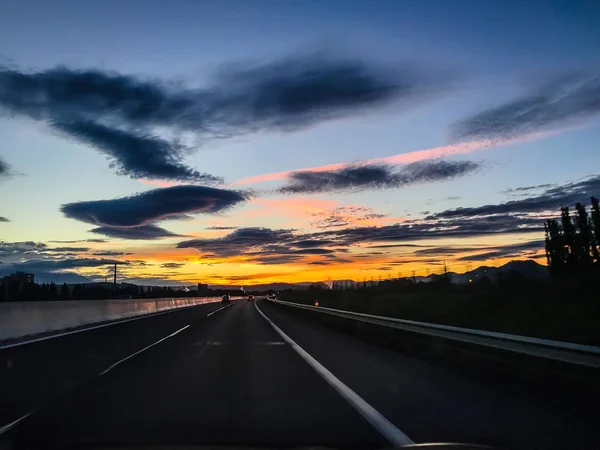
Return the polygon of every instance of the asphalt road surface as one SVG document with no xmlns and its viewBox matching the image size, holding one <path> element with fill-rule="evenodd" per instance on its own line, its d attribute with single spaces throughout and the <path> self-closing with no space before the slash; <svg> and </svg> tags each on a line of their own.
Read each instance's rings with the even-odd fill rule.
<svg viewBox="0 0 600 450">
<path fill-rule="evenodd" d="M 108 444 L 184 444 L 295 447 L 315 445 L 339 448 L 380 448 L 404 442 L 466 442 L 520 449 L 598 448 L 600 429 L 594 419 L 569 412 L 509 385 L 487 384 L 473 380 L 428 363 L 377 347 L 292 314 L 263 300 L 255 302 L 238 301 L 222 309 L 220 305 L 133 322 L 131 326 L 140 327 L 145 320 L 152 320 L 152 340 L 129 349 L 129 353 L 107 365 L 91 380 L 51 400 L 5 432 L 0 438 L 15 443 L 15 448 L 47 447 L 49 443 L 76 448 Z"/>
</svg>

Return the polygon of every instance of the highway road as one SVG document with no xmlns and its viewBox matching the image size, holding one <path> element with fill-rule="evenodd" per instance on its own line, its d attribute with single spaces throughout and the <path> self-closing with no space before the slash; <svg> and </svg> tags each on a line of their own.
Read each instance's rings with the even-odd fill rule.
<svg viewBox="0 0 600 450">
<path fill-rule="evenodd" d="M 262 300 L 233 302 L 228 306 L 213 304 L 0 351 L 0 361 L 14 360 L 12 368 L 2 368 L 1 398 L 11 402 L 10 417 L 3 413 L 4 425 L 19 417 L 23 419 L 4 428 L 1 439 L 15 443 L 17 448 L 47 447 L 49 442 L 74 448 L 106 444 L 209 444 L 281 447 L 318 445 L 339 448 L 378 448 L 412 442 L 467 442 L 516 449 L 595 449 L 600 441 L 598 418 L 583 415 L 552 402 L 530 394 L 520 386 L 479 381 L 432 364 L 369 344 L 314 322 Z M 83 352 L 96 346 L 113 345 L 115 335 L 124 340 L 118 357 L 90 350 L 90 359 L 101 358 L 102 363 L 89 363 L 88 371 L 96 370 L 76 387 L 56 395 L 26 395 L 27 385 L 39 383 L 40 379 L 9 375 L 19 361 L 42 360 L 62 345 L 65 357 L 55 364 L 67 364 L 69 352 Z M 17 400 L 23 395 L 23 406 Z"/>
</svg>

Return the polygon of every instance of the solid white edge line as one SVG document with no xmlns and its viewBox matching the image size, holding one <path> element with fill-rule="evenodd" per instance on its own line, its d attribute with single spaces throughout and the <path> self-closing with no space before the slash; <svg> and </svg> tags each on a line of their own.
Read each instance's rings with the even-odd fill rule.
<svg viewBox="0 0 600 450">
<path fill-rule="evenodd" d="M 1 427 L 0 428 L 0 435 L 1 435 L 7 432 L 16 426 L 21 422 L 34 413 L 37 410 L 32 410 L 19 418 Z"/>
<path fill-rule="evenodd" d="M 188 328 L 191 325 L 189 324 L 163 338 L 132 354 L 124 358 L 113 364 L 108 368 L 99 374 L 98 377 L 100 377 L 104 375 L 116 367 L 120 364 L 144 351 L 174 336 Z M 26 414 L 11 422 L 0 427 L 0 435 L 4 434 L 34 413 L 38 409 L 34 409 Z"/>
<path fill-rule="evenodd" d="M 188 328 L 191 325 L 189 324 L 169 335 L 164 337 L 157 341 L 134 353 L 118 361 L 110 366 L 105 370 L 98 375 L 98 377 L 105 375 L 107 373 L 122 363 L 137 355 L 154 346 L 174 336 Z"/>
<path fill-rule="evenodd" d="M 214 314 L 232 305 L 230 304 L 227 305 L 222 307 L 206 315 L 206 317 L 209 317 Z"/>
<path fill-rule="evenodd" d="M 29 344 L 73 334 L 120 324 L 132 321 L 159 316 L 165 314 L 171 313 L 193 307 L 212 304 L 218 302 L 218 301 L 207 303 L 201 303 L 194 305 L 185 306 L 180 308 L 175 308 L 163 311 L 156 312 L 123 319 L 118 319 L 109 322 L 96 325 L 86 326 L 84 328 L 62 332 L 28 340 L 4 345 L 0 344 L 0 350 L 2 350 L 15 347 Z"/>
<path fill-rule="evenodd" d="M 276 325 L 263 313 L 255 301 L 255 307 L 259 313 L 284 340 L 318 373 L 345 399 L 378 431 L 394 446 L 400 446 L 414 444 L 412 440 L 357 394 L 341 381 L 332 373 L 301 347 Z"/>
</svg>

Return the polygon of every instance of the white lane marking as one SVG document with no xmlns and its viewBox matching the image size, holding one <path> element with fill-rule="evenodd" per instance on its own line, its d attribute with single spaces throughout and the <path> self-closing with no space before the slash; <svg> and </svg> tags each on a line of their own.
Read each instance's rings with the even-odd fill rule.
<svg viewBox="0 0 600 450">
<path fill-rule="evenodd" d="M 204 303 L 177 308 L 143 315 L 125 319 L 120 319 L 106 323 L 97 325 L 87 326 L 84 328 L 63 332 L 19 342 L 8 344 L 0 345 L 0 350 L 6 349 L 19 346 L 51 339 L 73 334 L 111 326 L 142 319 L 149 318 L 182 310 L 196 306 L 206 305 L 215 303 L 214 301 L 209 303 Z"/>
<path fill-rule="evenodd" d="M 261 315 L 283 339 L 287 343 L 318 373 L 345 399 L 378 431 L 394 446 L 400 446 L 413 444 L 414 442 L 380 413 L 341 381 L 332 373 L 301 347 L 276 325 L 262 312 L 255 302 L 255 307 Z"/>
<path fill-rule="evenodd" d="M 233 304 L 229 304 L 227 305 L 222 307 L 206 315 L 206 317 L 209 317 L 214 314 L 232 305 Z"/>
<path fill-rule="evenodd" d="M 191 326 L 189 324 L 169 335 L 157 341 L 138 351 L 120 360 L 113 364 L 105 370 L 98 375 L 99 377 L 104 375 L 122 363 L 137 355 L 154 346 L 174 336 Z"/>
<path fill-rule="evenodd" d="M 189 324 L 169 335 L 132 354 L 126 357 L 115 363 L 97 376 L 99 377 L 104 375 L 117 366 L 127 360 L 152 347 L 169 338 L 174 336 L 191 326 Z M 1 427 L 0 428 L 0 435 L 4 434 L 38 410 L 36 408 L 17 419 Z"/>
<path fill-rule="evenodd" d="M 7 432 L 16 426 L 35 412 L 37 410 L 32 410 L 19 418 L 7 424 L 0 427 L 0 435 L 1 435 Z"/>
<path fill-rule="evenodd" d="M 235 342 L 231 343 L 219 341 L 210 341 L 206 342 L 197 342 L 191 345 L 198 346 L 203 346 L 207 345 L 218 346 L 229 345 L 234 344 L 232 345 L 237 345 L 266 346 L 282 346 L 286 343 L 282 341 L 276 341 L 254 342 L 245 342 L 239 343 Z"/>
</svg>

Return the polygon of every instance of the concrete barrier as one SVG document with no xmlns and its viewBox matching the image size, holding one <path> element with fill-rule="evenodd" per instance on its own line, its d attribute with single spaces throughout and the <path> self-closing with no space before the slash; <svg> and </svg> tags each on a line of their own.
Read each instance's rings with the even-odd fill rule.
<svg viewBox="0 0 600 450">
<path fill-rule="evenodd" d="M 35 302 L 12 302 L 0 303 L 0 342 L 69 329 L 83 327 L 89 325 L 180 308 L 220 301 L 222 297 L 196 297 L 192 298 L 174 298 L 119 300 L 61 301 Z"/>
</svg>

